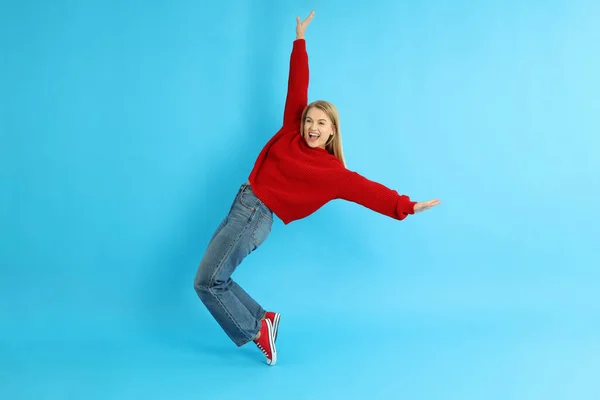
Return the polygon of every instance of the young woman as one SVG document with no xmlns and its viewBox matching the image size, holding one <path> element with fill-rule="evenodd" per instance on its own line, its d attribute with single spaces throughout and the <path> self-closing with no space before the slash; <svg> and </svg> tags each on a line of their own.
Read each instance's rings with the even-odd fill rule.
<svg viewBox="0 0 600 400">
<path fill-rule="evenodd" d="M 234 343 L 241 347 L 252 340 L 265 355 L 270 366 L 277 362 L 276 343 L 280 314 L 266 311 L 230 277 L 242 260 L 263 243 L 270 233 L 275 213 L 285 224 L 308 216 L 333 199 L 342 199 L 360 204 L 374 211 L 398 220 L 440 204 L 438 199 L 425 202 L 412 202 L 410 198 L 347 169 L 344 160 L 338 111 L 330 102 L 317 101 L 307 105 L 309 71 L 304 34 L 306 28 L 314 16 L 313 12 L 302 22 L 297 18 L 296 35 L 291 56 L 287 95 L 282 128 L 268 142 L 259 154 L 248 180 L 240 188 L 228 214 L 214 233 L 197 271 L 194 282 L 196 292 L 211 314 Z"/>
</svg>

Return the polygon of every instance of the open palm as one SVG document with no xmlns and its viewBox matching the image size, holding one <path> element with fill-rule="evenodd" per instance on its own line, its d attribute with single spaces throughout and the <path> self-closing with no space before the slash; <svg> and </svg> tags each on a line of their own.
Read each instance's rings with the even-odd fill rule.
<svg viewBox="0 0 600 400">
<path fill-rule="evenodd" d="M 433 199 L 435 200 L 431 200 L 423 202 L 417 202 L 414 207 L 414 210 L 415 214 L 429 209 L 441 203 L 441 201 L 437 199 Z"/>
</svg>

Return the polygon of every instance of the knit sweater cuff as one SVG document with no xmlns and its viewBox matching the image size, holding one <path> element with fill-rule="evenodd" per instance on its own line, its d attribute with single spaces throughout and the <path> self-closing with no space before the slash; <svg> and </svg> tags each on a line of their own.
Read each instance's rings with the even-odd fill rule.
<svg viewBox="0 0 600 400">
<path fill-rule="evenodd" d="M 397 218 L 401 220 L 405 218 L 410 214 L 414 214 L 414 207 L 417 202 L 411 201 L 407 195 L 400 195 L 397 202 L 396 207 Z"/>
</svg>

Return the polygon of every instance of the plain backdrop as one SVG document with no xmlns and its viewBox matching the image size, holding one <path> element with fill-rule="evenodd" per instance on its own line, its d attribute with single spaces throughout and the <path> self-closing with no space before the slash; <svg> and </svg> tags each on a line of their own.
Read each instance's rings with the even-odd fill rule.
<svg viewBox="0 0 600 400">
<path fill-rule="evenodd" d="M 600 135 L 600 4 L 592 0 L 378 1 L 359 3 L 343 1 L 148 1 L 69 0 L 51 1 L 1 2 L 0 35 L 0 397 L 7 399 L 265 398 L 298 399 L 597 399 L 600 395 L 600 289 L 599 255 Z M 400 222 L 338 199 L 309 217 L 286 226 L 277 218 L 267 241 L 241 265 L 233 277 L 267 309 L 282 312 L 278 364 L 271 369 L 253 345 L 238 350 L 212 319 L 193 291 L 193 278 L 208 241 L 251 171 L 258 152 L 281 125 L 296 15 L 305 18 L 313 8 L 317 12 L 306 33 L 310 67 L 309 101 L 326 99 L 338 106 L 347 167 L 418 201 L 440 198 L 442 205 Z"/>
</svg>

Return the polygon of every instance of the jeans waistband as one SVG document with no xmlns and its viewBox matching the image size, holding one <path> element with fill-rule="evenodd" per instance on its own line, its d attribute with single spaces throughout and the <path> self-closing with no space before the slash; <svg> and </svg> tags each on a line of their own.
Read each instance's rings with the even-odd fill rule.
<svg viewBox="0 0 600 400">
<path fill-rule="evenodd" d="M 241 185 L 239 189 L 240 193 L 245 192 L 250 192 L 253 197 L 255 197 L 258 202 L 264 207 L 271 212 L 273 211 L 270 209 L 254 192 L 250 183 L 246 182 Z"/>
</svg>

